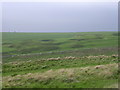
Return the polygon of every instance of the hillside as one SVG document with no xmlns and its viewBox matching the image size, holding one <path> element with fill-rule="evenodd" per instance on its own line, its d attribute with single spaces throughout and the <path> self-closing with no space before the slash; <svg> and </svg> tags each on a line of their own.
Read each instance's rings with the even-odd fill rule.
<svg viewBox="0 0 120 90">
<path fill-rule="evenodd" d="M 25 88 L 23 87 L 32 88 L 117 88 L 118 86 L 118 78 L 119 74 L 118 69 L 118 36 L 117 32 L 90 32 L 68 33 L 16 33 L 4 32 L 3 35 L 3 44 L 2 42 L 3 48 L 3 82 L 3 87 L 8 88 Z"/>
</svg>

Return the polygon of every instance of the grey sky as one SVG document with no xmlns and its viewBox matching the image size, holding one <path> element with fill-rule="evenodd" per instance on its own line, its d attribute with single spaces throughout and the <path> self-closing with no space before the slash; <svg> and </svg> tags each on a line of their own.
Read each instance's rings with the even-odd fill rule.
<svg viewBox="0 0 120 90">
<path fill-rule="evenodd" d="M 45 3 L 41 2 L 37 3 L 24 2 L 14 3 L 10 2 L 12 3 L 3 3 L 2 6 L 2 11 L 3 18 L 2 23 L 3 31 L 5 32 L 17 30 L 15 31 L 20 32 L 77 32 L 96 31 L 117 31 L 118 27 L 118 10 L 117 3 L 113 2 L 102 2 L 98 3 L 93 2 L 89 3 L 85 2 L 86 3 L 81 2 L 77 3 L 63 2 L 49 2 Z"/>
</svg>

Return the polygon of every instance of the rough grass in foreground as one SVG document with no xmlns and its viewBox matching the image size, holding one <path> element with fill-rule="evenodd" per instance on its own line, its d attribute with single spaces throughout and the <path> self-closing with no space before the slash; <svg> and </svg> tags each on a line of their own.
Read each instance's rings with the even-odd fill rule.
<svg viewBox="0 0 120 90">
<path fill-rule="evenodd" d="M 60 87 L 65 88 L 87 88 L 91 87 L 98 88 L 110 87 L 112 84 L 117 83 L 117 79 L 118 75 L 117 71 L 118 69 L 118 64 L 114 63 L 112 64 L 101 65 L 91 66 L 74 68 L 60 69 L 56 70 L 52 70 L 52 69 L 47 71 L 43 73 L 28 73 L 23 75 L 9 76 L 4 77 L 3 80 L 4 81 L 3 84 L 4 87 L 18 87 L 16 88 L 23 87 L 35 87 L 40 88 L 38 87 L 47 88 L 45 87 L 50 88 L 62 88 Z M 115 85 L 116 87 L 114 88 L 117 88 L 117 86 Z M 101 82 L 102 80 L 102 84 Z M 97 84 L 99 85 L 96 85 Z"/>
<path fill-rule="evenodd" d="M 18 88 L 22 87 L 41 88 L 82 88 L 91 88 L 89 87 L 96 88 L 100 88 L 109 87 L 113 84 L 116 84 L 118 81 L 118 74 L 119 76 L 118 69 L 118 55 L 107 56 L 103 55 L 98 55 L 100 56 L 93 56 L 75 57 L 71 56 L 67 57 L 63 57 L 43 59 L 34 61 L 23 61 L 19 62 L 17 61 L 15 62 L 5 63 L 3 67 L 3 76 L 4 74 L 3 81 L 3 87 L 13 87 Z"/>
</svg>

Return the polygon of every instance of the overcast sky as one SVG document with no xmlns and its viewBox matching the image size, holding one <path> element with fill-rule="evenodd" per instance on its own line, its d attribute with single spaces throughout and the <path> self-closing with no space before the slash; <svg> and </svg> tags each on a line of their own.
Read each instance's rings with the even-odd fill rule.
<svg viewBox="0 0 120 90">
<path fill-rule="evenodd" d="M 13 31 L 22 32 L 79 32 L 98 31 L 117 31 L 118 27 L 118 10 L 117 2 L 74 2 L 31 2 L 19 2 L 17 3 L 13 2 L 7 3 L 7 2 L 2 4 L 2 31 L 5 32 Z"/>
</svg>

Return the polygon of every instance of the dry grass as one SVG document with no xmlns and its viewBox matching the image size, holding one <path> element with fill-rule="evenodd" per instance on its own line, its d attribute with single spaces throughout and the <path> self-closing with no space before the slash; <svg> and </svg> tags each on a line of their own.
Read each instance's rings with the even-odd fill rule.
<svg viewBox="0 0 120 90">
<path fill-rule="evenodd" d="M 109 86 L 105 86 L 104 88 L 118 88 L 118 83 L 114 83 L 116 84 L 113 84 Z"/>
<path fill-rule="evenodd" d="M 69 81 L 68 80 L 72 82 L 79 82 L 79 80 L 77 80 L 78 76 L 80 80 L 88 79 L 84 77 L 86 77 L 92 75 L 97 77 L 108 78 L 106 77 L 110 77 L 115 73 L 113 72 L 118 70 L 118 64 L 114 63 L 115 64 L 99 65 L 95 66 L 91 66 L 79 68 L 70 68 L 66 69 L 62 68 L 64 69 L 52 70 L 52 69 L 47 71 L 43 73 L 30 73 L 23 75 L 10 76 L 3 77 L 3 82 L 4 80 L 3 85 L 4 87 L 8 86 L 8 87 L 10 86 L 23 85 L 22 81 L 23 83 L 23 81 L 30 82 L 28 81 L 35 82 L 42 82 L 47 81 L 51 82 L 50 81 L 55 79 L 60 80 L 65 80 Z"/>
</svg>

